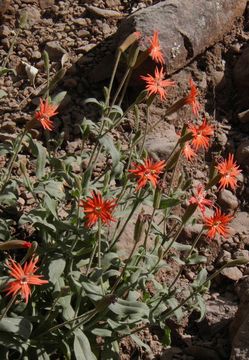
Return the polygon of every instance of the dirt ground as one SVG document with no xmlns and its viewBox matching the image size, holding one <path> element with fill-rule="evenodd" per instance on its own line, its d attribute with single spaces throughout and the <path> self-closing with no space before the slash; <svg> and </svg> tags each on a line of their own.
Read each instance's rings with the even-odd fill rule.
<svg viewBox="0 0 249 360">
<path fill-rule="evenodd" d="M 44 66 L 42 55 L 44 48 L 50 53 L 52 76 L 61 68 L 65 68 L 65 73 L 55 88 L 54 92 L 67 91 L 66 97 L 55 120 L 56 128 L 55 137 L 63 136 L 63 151 L 77 151 L 80 147 L 79 129 L 76 124 L 84 117 L 96 118 L 95 108 L 84 104 L 85 97 L 101 98 L 104 82 L 92 82 L 88 75 L 108 52 L 108 38 L 115 33 L 122 18 L 141 8 L 160 2 L 151 0 L 138 1 L 112 0 L 67 0 L 63 1 L 51 0 L 12 0 L 0 2 L 7 5 L 1 8 L 0 43 L 0 61 L 3 62 L 15 35 L 19 17 L 24 9 L 28 12 L 28 28 L 19 32 L 17 41 L 9 58 L 8 67 L 16 69 L 16 74 L 10 73 L 0 78 L 0 88 L 8 94 L 0 100 L 0 141 L 12 140 L 30 119 L 38 103 L 45 79 Z M 233 25 L 230 33 L 225 35 L 222 41 L 209 49 L 172 77 L 178 83 L 177 90 L 172 90 L 167 104 L 155 103 L 151 113 L 151 122 L 158 121 L 169 103 L 188 90 L 188 80 L 191 75 L 196 82 L 200 91 L 200 101 L 205 107 L 207 117 L 215 126 L 216 130 L 212 145 L 208 152 L 190 166 L 186 164 L 186 170 L 193 173 L 195 179 L 200 181 L 206 178 L 207 166 L 211 158 L 221 153 L 235 152 L 241 143 L 249 138 L 249 122 L 238 122 L 238 115 L 249 107 L 248 97 L 239 91 L 247 89 L 245 84 L 235 86 L 235 67 L 249 40 L 249 20 L 246 14 Z M 229 360 L 231 345 L 229 338 L 229 325 L 238 307 L 238 301 L 234 288 L 234 283 L 244 275 L 249 274 L 249 268 L 240 265 L 232 274 L 223 274 L 212 284 L 212 292 L 206 299 L 208 312 L 206 317 L 201 323 L 196 323 L 196 313 L 179 326 L 172 324 L 172 348 L 168 349 L 161 345 L 162 335 L 155 327 L 140 334 L 143 339 L 151 348 L 152 355 L 138 348 L 129 338 L 123 340 L 121 359 L 202 360 Z M 208 271 L 213 271 L 226 257 L 234 258 L 235 254 L 241 251 L 249 257 L 248 220 L 245 215 L 249 210 L 248 199 L 249 195 L 248 172 L 234 197 L 238 204 L 235 210 L 239 220 L 233 224 L 233 237 L 220 242 L 201 243 L 200 252 L 208 257 Z M 153 136 L 167 132 L 172 124 L 176 132 L 182 124 L 182 119 L 190 117 L 189 109 L 184 109 L 175 116 L 171 116 L 154 131 Z M 120 13 L 120 16 L 103 18 L 89 11 L 88 5 L 94 5 L 102 9 L 109 9 Z M 25 69 L 25 62 L 39 69 L 33 85 Z M 115 136 L 125 141 L 125 134 L 132 125 L 132 116 Z M 20 203 L 24 212 L 32 206 L 24 194 L 20 194 Z M 181 279 L 183 283 L 191 279 L 192 273 L 185 273 Z M 166 272 L 159 275 L 163 281 L 173 275 Z M 44 141 L 39 130 L 35 128 L 34 136 Z M 189 240 L 193 234 L 186 231 L 183 238 Z M 129 97 L 137 90 L 132 87 Z M 28 237 L 28 229 L 23 229 Z M 131 101 L 128 96 L 125 101 Z M 3 160 L 1 166 L 5 165 Z"/>
</svg>

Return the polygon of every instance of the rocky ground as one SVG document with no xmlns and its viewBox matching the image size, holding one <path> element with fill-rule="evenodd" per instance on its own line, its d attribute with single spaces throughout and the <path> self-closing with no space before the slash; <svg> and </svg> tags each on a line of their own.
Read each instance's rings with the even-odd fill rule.
<svg viewBox="0 0 249 360">
<path fill-rule="evenodd" d="M 15 35 L 19 17 L 25 9 L 28 14 L 28 27 L 19 32 L 17 41 L 8 60 L 8 67 L 15 69 L 17 74 L 10 73 L 0 78 L 0 87 L 7 95 L 0 100 L 0 142 L 15 138 L 17 133 L 32 116 L 45 82 L 44 63 L 41 55 L 44 49 L 48 52 L 52 65 L 51 70 L 52 76 L 62 69 L 59 80 L 54 89 L 55 93 L 65 89 L 67 93 L 55 122 L 56 128 L 55 137 L 63 136 L 64 151 L 73 152 L 80 148 L 79 129 L 76 124 L 85 116 L 96 118 L 95 109 L 84 104 L 84 99 L 88 97 L 101 98 L 107 70 L 103 77 L 103 61 L 112 55 L 111 35 L 115 34 L 121 22 L 125 17 L 139 9 L 148 7 L 161 2 L 150 0 L 139 1 L 111 0 L 67 0 L 63 1 L 51 0 L 0 0 L 0 16 L 2 23 L 0 27 L 0 61 L 3 63 Z M 207 117 L 215 124 L 216 134 L 208 154 L 196 162 L 192 168 L 187 167 L 187 171 L 192 172 L 196 180 L 205 180 L 207 165 L 211 155 L 228 152 L 235 152 L 237 161 L 244 170 L 236 195 L 226 189 L 220 193 L 218 201 L 223 208 L 236 213 L 236 217 L 233 222 L 231 237 L 221 242 L 203 243 L 201 250 L 208 258 L 208 270 L 212 271 L 228 259 L 235 259 L 242 255 L 249 259 L 249 181 L 249 46 L 249 8 L 241 17 L 237 17 L 234 23 L 218 42 L 204 51 L 188 64 L 173 72 L 172 77 L 178 84 L 177 91 L 170 94 L 169 102 L 186 91 L 190 74 L 196 82 L 201 94 L 201 102 L 205 107 Z M 200 323 L 196 323 L 194 313 L 190 320 L 179 327 L 173 326 L 172 347 L 168 349 L 162 347 L 160 340 L 161 335 L 155 328 L 142 333 L 143 340 L 151 347 L 153 355 L 149 355 L 139 349 L 128 339 L 123 342 L 121 359 L 208 360 L 245 360 L 249 358 L 248 332 L 249 328 L 248 312 L 249 270 L 246 266 L 225 269 L 212 286 L 212 294 L 206 297 L 207 317 Z M 190 116 L 187 109 L 170 117 L 148 137 L 146 144 L 148 151 L 156 153 L 160 157 L 166 158 L 172 148 L 181 119 Z M 167 104 L 162 104 L 158 101 L 152 110 L 152 123 L 162 118 Z M 132 117 L 116 136 L 125 141 L 125 131 L 129 131 L 132 121 Z M 186 241 L 190 241 L 196 228 L 186 228 L 182 238 Z M 22 206 L 33 206 L 23 193 L 19 201 Z M 30 77 L 27 64 L 31 65 L 38 70 L 36 77 Z M 37 128 L 32 135 L 42 138 Z M 133 85 L 130 96 L 137 91 Z M 183 281 L 192 275 L 188 273 L 183 277 Z"/>
</svg>

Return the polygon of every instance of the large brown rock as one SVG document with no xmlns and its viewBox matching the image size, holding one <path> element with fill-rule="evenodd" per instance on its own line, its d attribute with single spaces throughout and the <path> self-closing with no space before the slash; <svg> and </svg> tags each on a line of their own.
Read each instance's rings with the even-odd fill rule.
<svg viewBox="0 0 249 360">
<path fill-rule="evenodd" d="M 129 34 L 135 31 L 140 31 L 144 38 L 152 35 L 154 30 L 159 32 L 160 41 L 166 60 L 166 64 L 168 75 L 183 67 L 195 57 L 201 53 L 207 48 L 222 39 L 223 35 L 231 29 L 233 23 L 237 17 L 242 15 L 246 6 L 247 0 L 190 0 L 186 1 L 178 0 L 167 0 L 136 12 L 122 21 L 117 33 L 115 34 L 113 44 L 115 49 Z M 101 77 L 106 70 L 106 66 L 102 65 L 103 72 L 97 71 L 93 75 Z M 102 80 L 97 78 L 94 80 Z"/>
</svg>

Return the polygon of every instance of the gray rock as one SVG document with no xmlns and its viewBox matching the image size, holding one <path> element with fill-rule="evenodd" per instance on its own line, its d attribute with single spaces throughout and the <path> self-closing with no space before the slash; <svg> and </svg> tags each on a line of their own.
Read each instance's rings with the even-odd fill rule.
<svg viewBox="0 0 249 360">
<path fill-rule="evenodd" d="M 240 280 L 242 278 L 243 274 L 237 267 L 233 267 L 231 268 L 226 268 L 221 271 L 221 274 L 227 278 L 231 280 L 236 281 Z"/>
<path fill-rule="evenodd" d="M 52 61 L 59 61 L 61 58 L 66 52 L 57 41 L 51 41 L 46 43 L 45 49 L 48 53 L 49 57 Z"/>
<path fill-rule="evenodd" d="M 237 197 L 229 190 L 225 189 L 221 191 L 220 192 L 218 198 L 218 202 L 221 207 L 225 210 L 234 210 L 238 207 L 239 203 Z"/>
<path fill-rule="evenodd" d="M 117 33 L 113 39 L 113 50 L 115 50 L 119 44 L 123 42 L 126 37 L 135 31 L 141 32 L 143 39 L 151 35 L 154 28 L 159 32 L 160 41 L 166 61 L 166 70 L 169 75 L 183 67 L 199 54 L 222 38 L 225 33 L 230 30 L 236 17 L 242 15 L 246 6 L 247 0 L 218 0 L 220 1 L 194 0 L 183 1 L 181 0 L 166 0 L 149 7 L 137 11 L 122 22 Z M 102 65 L 103 72 L 99 71 L 99 80 L 95 76 L 95 81 L 100 81 L 110 75 Z M 146 43 L 141 40 L 141 44 Z M 109 68 L 112 68 L 110 63 Z"/>
<path fill-rule="evenodd" d="M 151 156 L 152 154 L 157 155 L 155 156 L 162 160 L 167 160 L 169 157 L 177 142 L 179 138 L 175 131 L 174 126 L 171 126 L 171 127 L 163 132 L 163 134 L 157 134 L 149 135 L 146 140 L 145 143 L 145 148 Z"/>
</svg>

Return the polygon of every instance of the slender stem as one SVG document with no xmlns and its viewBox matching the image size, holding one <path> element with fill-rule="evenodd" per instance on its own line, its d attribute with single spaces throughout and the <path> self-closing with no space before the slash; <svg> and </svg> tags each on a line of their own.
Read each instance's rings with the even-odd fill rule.
<svg viewBox="0 0 249 360">
<path fill-rule="evenodd" d="M 134 244 L 129 256 L 127 260 L 126 261 L 125 265 L 122 270 L 113 287 L 111 291 L 111 294 L 113 294 L 118 286 L 125 272 L 130 260 L 133 255 L 136 248 L 137 244 L 135 241 Z"/>
<path fill-rule="evenodd" d="M 3 62 L 2 67 L 6 67 L 8 63 L 9 58 L 13 51 L 13 49 L 15 45 L 17 38 L 19 35 L 21 29 L 19 28 L 18 28 L 14 37 L 12 41 L 11 45 L 7 54 L 4 61 Z"/>
<path fill-rule="evenodd" d="M 76 317 L 70 320 L 68 320 L 60 324 L 54 326 L 50 328 L 37 336 L 40 337 L 47 333 L 51 333 L 51 332 L 60 328 L 66 325 L 76 321 L 76 320 L 80 320 L 84 318 L 86 318 L 87 319 L 83 319 L 87 322 L 92 317 L 96 314 L 97 314 L 97 310 L 96 309 L 92 309 L 94 310 L 91 310 L 86 313 Z"/>
<path fill-rule="evenodd" d="M 140 150 L 140 158 L 141 156 L 143 151 L 146 138 L 148 132 L 149 116 L 149 108 L 150 110 L 149 106 L 147 106 L 146 111 L 146 123 L 144 133 L 142 138 L 142 142 Z"/>
<path fill-rule="evenodd" d="M 6 175 L 3 180 L 2 186 L 0 192 L 2 192 L 5 188 L 11 176 L 12 168 L 13 170 L 14 162 L 15 162 L 17 157 L 20 150 L 20 149 L 23 139 L 27 132 L 26 128 L 21 134 L 14 148 L 14 152 L 9 162 L 7 169 Z"/>
<path fill-rule="evenodd" d="M 144 247 L 146 253 L 147 244 L 147 241 L 151 228 L 154 217 L 156 210 L 156 208 L 153 208 L 153 213 L 152 211 L 151 217 L 149 222 L 147 231 L 146 232 L 144 242 Z"/>
<path fill-rule="evenodd" d="M 128 77 L 131 70 L 130 66 L 126 71 L 120 83 L 113 99 L 109 109 L 107 117 L 110 113 L 112 108 L 115 103 L 120 92 L 121 91 L 124 84 L 127 78 Z"/>
<path fill-rule="evenodd" d="M 194 249 L 202 234 L 204 229 L 202 229 L 198 235 L 196 237 L 191 247 L 191 248 L 188 253 L 183 260 L 185 263 L 185 264 L 180 266 L 179 270 L 175 278 L 172 282 L 170 286 L 169 287 L 169 292 L 176 283 L 180 277 L 183 271 L 184 267 L 185 266 L 187 261 L 190 257 Z"/>
<path fill-rule="evenodd" d="M 132 209 L 130 213 L 122 227 L 119 233 L 116 238 L 117 239 L 114 239 L 112 243 L 111 243 L 109 248 L 108 251 L 112 251 L 111 250 L 117 242 L 121 236 L 127 224 L 130 220 L 136 209 L 140 202 L 138 197 L 134 204 Z"/>
<path fill-rule="evenodd" d="M 178 165 L 181 157 L 182 151 L 179 151 L 179 153 L 177 157 L 175 165 L 172 176 L 171 177 L 169 188 L 169 193 L 170 195 L 173 185 L 174 187 L 174 182 L 176 174 L 177 168 L 178 170 Z M 166 174 L 165 172 L 164 176 Z"/>
<path fill-rule="evenodd" d="M 95 243 L 90 259 L 87 269 L 86 274 L 86 276 L 88 276 L 92 265 L 93 259 L 95 255 L 98 244 L 98 243 L 96 240 Z"/>
<path fill-rule="evenodd" d="M 164 257 L 165 257 L 172 246 L 177 239 L 181 232 L 184 226 L 184 223 L 182 223 L 174 236 L 167 247 L 164 253 Z"/>
<path fill-rule="evenodd" d="M 101 266 L 101 219 L 98 219 L 98 267 L 100 271 L 102 271 Z M 100 280 L 102 292 L 103 296 L 105 292 L 104 291 L 103 283 L 102 272 L 100 276 Z"/>
<path fill-rule="evenodd" d="M 114 79 L 116 74 L 117 69 L 120 59 L 122 53 L 119 49 L 117 53 L 116 59 L 113 70 L 110 81 L 109 85 L 108 90 L 106 101 L 106 105 L 108 106 L 109 104 L 110 96 L 113 84 Z"/>
</svg>

